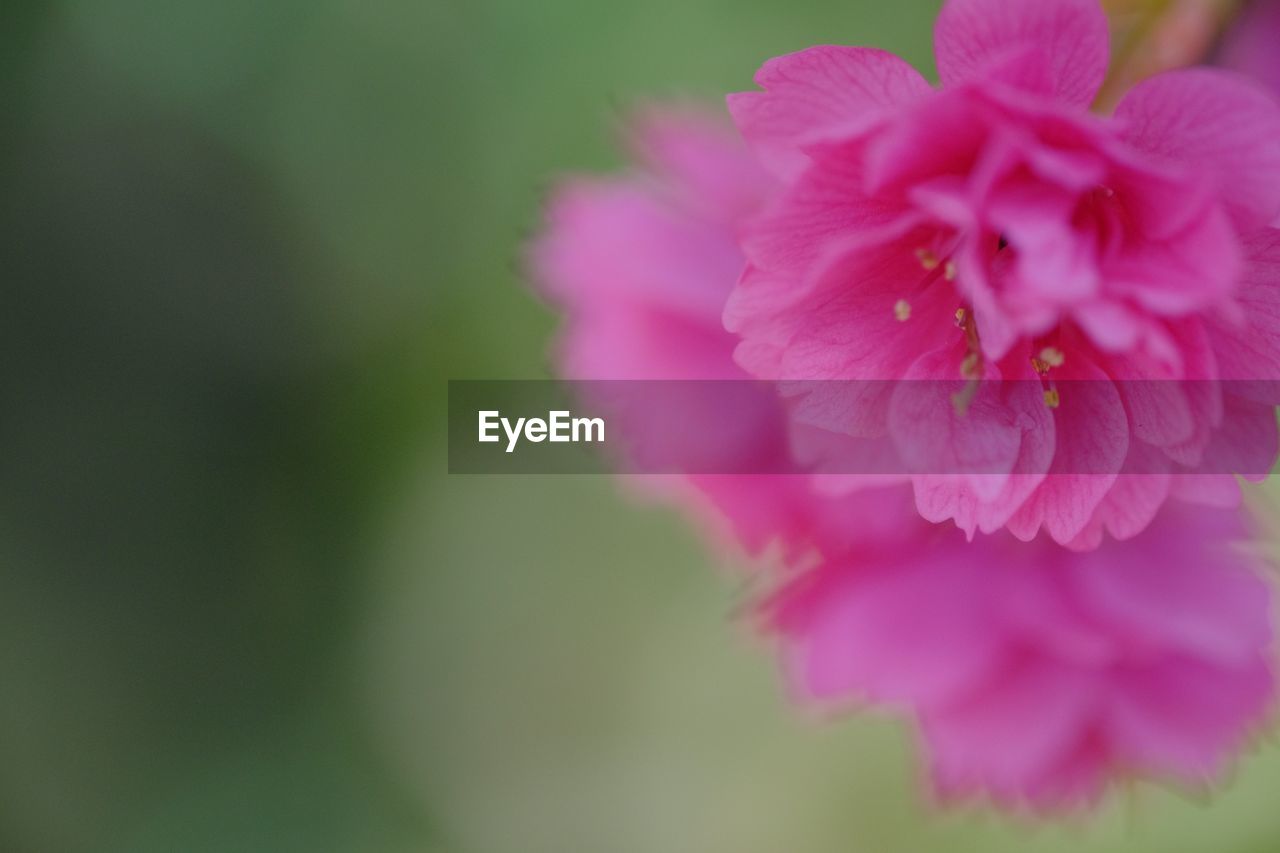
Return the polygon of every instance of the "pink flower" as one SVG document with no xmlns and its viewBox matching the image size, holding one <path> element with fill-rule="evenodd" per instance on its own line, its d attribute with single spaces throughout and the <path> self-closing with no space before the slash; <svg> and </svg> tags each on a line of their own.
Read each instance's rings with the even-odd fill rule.
<svg viewBox="0 0 1280 853">
<path fill-rule="evenodd" d="M 644 110 L 632 125 L 629 140 L 642 168 L 624 178 L 572 179 L 559 187 L 548 205 L 547 226 L 534 245 L 531 259 L 535 278 L 567 316 L 556 356 L 560 375 L 570 380 L 740 380 L 740 389 L 725 386 L 717 402 L 724 403 L 724 394 L 736 394 L 732 409 L 740 415 L 735 433 L 725 434 L 708 427 L 725 419 L 702 412 L 697 396 L 678 400 L 679 386 L 673 382 L 660 389 L 666 408 L 628 405 L 625 415 L 630 433 L 681 441 L 684 455 L 713 460 L 712 469 L 748 471 L 752 474 L 643 478 L 650 489 L 672 491 L 713 524 L 727 522 L 736 538 L 751 552 L 776 542 L 800 549 L 814 527 L 837 523 L 832 502 L 818 497 L 790 458 L 786 414 L 772 393 L 753 383 L 732 357 L 738 339 L 723 328 L 720 314 L 745 262 L 734 238 L 743 220 L 760 209 L 775 185 L 725 122 L 693 109 Z"/>
<path fill-rule="evenodd" d="M 1275 394 L 1261 383 L 1241 389 L 1223 380 L 1280 380 L 1280 233 L 1267 227 L 1280 213 L 1280 107 L 1255 84 L 1216 69 L 1163 73 L 1133 88 L 1110 118 L 1087 111 L 1108 69 L 1107 24 L 1096 0 L 949 0 L 936 23 L 939 91 L 899 58 L 869 48 L 819 47 L 770 60 L 756 77 L 764 91 L 730 96 L 730 109 L 747 142 L 784 185 L 780 198 L 743 230 L 742 242 L 749 265 L 726 310 L 726 321 L 743 339 L 736 357 L 753 375 L 783 380 L 953 380 L 977 398 L 969 408 L 907 389 L 863 402 L 856 427 L 832 401 L 805 407 L 805 425 L 861 438 L 891 438 L 908 462 L 919 512 L 930 521 L 952 520 L 969 534 L 1006 529 L 1026 541 L 1043 529 L 1056 541 L 1082 551 L 1141 532 L 1171 495 L 1222 504 L 1239 500 L 1232 472 L 1260 478 L 1276 459 Z M 981 457 L 983 471 L 963 475 L 966 456 Z"/>
<path fill-rule="evenodd" d="M 921 520 L 905 487 L 866 488 L 835 496 L 822 486 L 833 478 L 804 477 L 792 459 L 790 428 L 780 401 L 763 394 L 743 404 L 742 431 L 702 449 L 771 475 L 664 478 L 668 496 L 704 512 L 709 504 L 751 551 L 779 541 L 789 566 L 783 588 L 766 606 L 770 628 L 781 636 L 797 697 L 826 704 L 868 701 L 889 705 L 917 718 L 930 753 L 934 784 L 947 795 L 987 792 L 998 801 L 1049 809 L 1091 798 L 1117 773 L 1130 770 L 1195 782 L 1212 775 L 1261 716 L 1271 698 L 1269 590 L 1255 575 L 1255 561 L 1230 545 L 1245 532 L 1240 517 L 1228 511 L 1177 512 L 1172 508 L 1141 537 L 1086 554 L 1072 554 L 1044 540 L 1026 546 L 1004 535 L 967 541 L 953 529 Z M 555 196 L 532 258 L 539 281 L 568 317 L 558 351 L 561 372 L 576 379 L 741 379 L 747 375 L 732 363 L 737 339 L 718 320 L 743 262 L 733 236 L 774 187 L 732 137 L 711 120 L 687 111 L 651 111 L 636 125 L 634 139 L 644 167 L 625 178 L 568 181 Z M 669 412 L 640 427 L 661 431 Z"/>
<path fill-rule="evenodd" d="M 625 177 L 571 179 L 558 186 L 548 205 L 546 227 L 532 249 L 532 268 L 543 290 L 565 310 L 566 318 L 557 360 L 560 373 L 570 379 L 641 379 L 708 380 L 749 378 L 731 358 L 737 338 L 723 328 L 720 314 L 745 261 L 734 237 L 742 223 L 761 208 L 775 186 L 771 177 L 758 166 L 728 126 L 707 114 L 690 108 L 650 109 L 640 112 L 629 128 L 628 141 L 641 167 Z"/>
<path fill-rule="evenodd" d="M 967 543 L 955 532 L 922 524 L 910 535 L 868 536 L 856 548 L 829 555 L 819 567 L 798 576 L 770 605 L 767 618 L 783 640 L 785 663 L 798 698 L 841 708 L 866 702 L 901 710 L 917 720 L 936 790 L 946 799 L 984 795 L 1005 806 L 1056 809 L 1095 801 L 1112 778 L 1126 773 L 1200 786 L 1215 778 L 1249 731 L 1262 723 L 1273 696 L 1269 587 L 1258 575 L 1258 561 L 1232 545 L 1247 532 L 1237 513 L 1221 510 L 1179 510 L 1169 508 L 1141 536 L 1088 553 L 1072 553 L 1044 541 L 1027 545 L 1002 535 Z"/>
</svg>

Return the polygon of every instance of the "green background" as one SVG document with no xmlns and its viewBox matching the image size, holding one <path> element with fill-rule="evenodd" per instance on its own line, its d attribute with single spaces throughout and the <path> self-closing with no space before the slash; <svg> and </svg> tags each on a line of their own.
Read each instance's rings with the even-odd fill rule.
<svg viewBox="0 0 1280 853">
<path fill-rule="evenodd" d="M 640 503 L 604 477 L 446 477 L 443 395 L 447 378 L 543 378 L 554 319 L 521 285 L 518 261 L 548 182 L 569 170 L 617 167 L 610 129 L 638 97 L 705 97 L 745 87 L 765 57 L 822 42 L 883 45 L 928 68 L 934 2 L 861 0 L 541 0 L 290 0 L 7 2 L 0 40 L 3 308 L 0 319 L 0 849 L 9 853 L 280 851 L 387 853 L 737 853 L 964 850 L 1273 850 L 1280 842 L 1280 751 L 1262 746 L 1209 803 L 1138 785 L 1093 817 L 1042 826 L 977 812 L 938 814 L 926 802 L 908 732 L 882 719 L 818 722 L 787 706 L 769 649 L 739 619 L 743 582 L 733 559 L 711 554 L 673 512 Z"/>
</svg>

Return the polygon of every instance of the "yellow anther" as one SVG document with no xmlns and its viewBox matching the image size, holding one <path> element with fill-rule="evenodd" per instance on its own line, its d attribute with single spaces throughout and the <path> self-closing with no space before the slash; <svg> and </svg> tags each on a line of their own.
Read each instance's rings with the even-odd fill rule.
<svg viewBox="0 0 1280 853">
<path fill-rule="evenodd" d="M 944 269 L 944 278 L 948 281 L 955 281 L 958 275 L 958 269 L 956 263 L 953 261 L 946 261 Z"/>
<path fill-rule="evenodd" d="M 958 308 L 955 314 L 955 324 L 959 327 L 964 327 L 967 317 L 967 311 L 963 308 Z"/>
<path fill-rule="evenodd" d="M 921 248 L 916 250 L 915 254 L 921 265 L 927 271 L 935 270 L 940 265 L 941 261 L 935 253 L 927 249 Z"/>
<path fill-rule="evenodd" d="M 1054 347 L 1046 347 L 1039 353 L 1039 360 L 1051 368 L 1057 368 L 1062 366 L 1065 361 L 1065 357 L 1061 350 Z"/>
<path fill-rule="evenodd" d="M 1059 392 L 1056 388 L 1052 388 L 1044 392 L 1044 401 L 1046 406 L 1051 409 L 1057 409 L 1061 403 L 1061 397 Z"/>
<path fill-rule="evenodd" d="M 962 389 L 951 396 L 951 402 L 958 416 L 965 417 L 975 397 L 980 383 L 976 379 L 968 381 Z"/>
<path fill-rule="evenodd" d="M 894 316 L 900 322 L 906 322 L 911 318 L 912 312 L 911 304 L 906 299 L 899 299 L 894 306 Z"/>
</svg>

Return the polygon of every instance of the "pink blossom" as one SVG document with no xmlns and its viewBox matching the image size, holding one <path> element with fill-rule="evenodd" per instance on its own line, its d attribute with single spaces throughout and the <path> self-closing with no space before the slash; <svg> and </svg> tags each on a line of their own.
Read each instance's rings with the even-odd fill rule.
<svg viewBox="0 0 1280 853">
<path fill-rule="evenodd" d="M 680 430 L 685 453 L 720 459 L 724 470 L 743 469 L 754 473 L 676 478 L 643 477 L 650 490 L 673 492 L 713 523 L 728 523 L 732 534 L 751 552 L 776 542 L 799 548 L 814 527 L 835 523 L 830 503 L 818 497 L 790 459 L 786 415 L 773 395 L 764 393 L 732 359 L 737 338 L 723 328 L 720 314 L 745 262 L 734 238 L 741 223 L 761 207 L 776 183 L 752 158 L 727 122 L 694 109 L 653 108 L 640 113 L 629 129 L 629 142 L 641 167 L 625 177 L 571 179 L 560 185 L 549 202 L 546 228 L 533 247 L 532 268 L 545 293 L 561 307 L 566 319 L 558 347 L 557 366 L 561 377 L 578 380 L 742 380 L 738 430 L 729 436 L 703 427 L 715 419 L 700 413 L 697 399 L 685 400 L 679 411 L 647 411 L 632 405 L 626 412 L 631 432 L 668 437 L 672 428 Z"/>
<path fill-rule="evenodd" d="M 1227 510 L 1175 509 L 1172 505 L 1143 534 L 1088 553 L 1069 552 L 1043 540 L 1027 546 L 1003 534 L 967 543 L 956 531 L 922 524 L 911 534 L 868 536 L 855 548 L 836 552 L 792 581 L 771 604 L 766 615 L 782 639 L 786 666 L 797 698 L 837 709 L 867 703 L 898 710 L 916 719 L 935 788 L 945 800 L 982 794 L 1005 806 L 1049 810 L 1094 802 L 1114 777 L 1137 774 L 1199 788 L 1219 776 L 1230 755 L 1267 714 L 1275 686 L 1271 663 L 1270 597 L 1256 559 L 1233 545 L 1247 532 L 1238 513 Z"/>
<path fill-rule="evenodd" d="M 1149 530 L 1131 541 L 1081 555 L 1066 551 L 1043 539 L 1027 546 L 1004 534 L 968 541 L 953 529 L 921 520 L 905 487 L 866 488 L 833 496 L 828 478 L 803 476 L 792 459 L 789 424 L 776 397 L 760 396 L 744 407 L 744 430 L 707 451 L 741 457 L 759 475 L 664 479 L 668 496 L 704 511 L 710 504 L 749 550 L 780 541 L 788 567 L 779 593 L 766 606 L 769 628 L 779 634 L 798 699 L 842 706 L 863 700 L 895 708 L 920 722 L 936 787 L 949 796 L 986 792 L 1002 803 L 1048 808 L 1089 799 L 1122 770 L 1198 782 L 1213 775 L 1263 713 L 1271 697 L 1269 591 L 1255 574 L 1255 561 L 1231 545 L 1246 532 L 1240 517 L 1229 510 L 1177 511 L 1171 506 Z M 568 318 L 557 351 L 561 374 L 580 379 L 733 379 L 747 376 L 732 360 L 737 340 L 718 320 L 744 259 L 734 249 L 734 234 L 773 190 L 773 183 L 714 121 L 687 111 L 649 111 L 632 131 L 642 167 L 625 177 L 570 180 L 555 195 L 531 257 L 539 282 Z"/>
<path fill-rule="evenodd" d="M 742 231 L 748 266 L 726 309 L 726 322 L 743 339 L 735 356 L 754 376 L 791 380 L 953 380 L 981 396 L 971 408 L 886 395 L 864 407 L 855 427 L 831 401 L 807 407 L 805 425 L 860 438 L 890 437 L 905 456 L 926 457 L 910 469 L 918 510 L 929 521 L 952 520 L 970 535 L 1005 528 L 1028 542 L 1041 531 L 1080 551 L 1140 533 L 1171 496 L 1226 504 L 1239 499 L 1232 472 L 1260 477 L 1276 459 L 1275 394 L 1239 393 L 1223 380 L 1280 380 L 1280 232 L 1267 227 L 1280 213 L 1280 107 L 1256 84 L 1218 69 L 1162 73 L 1131 89 L 1111 117 L 1088 112 L 1108 69 L 1108 26 L 1096 0 L 948 0 L 934 33 L 941 89 L 892 54 L 866 48 L 818 47 L 770 60 L 756 75 L 761 91 L 730 96 L 729 105 L 743 136 L 783 185 L 780 196 Z M 998 464 L 975 475 L 929 465 L 929 455 L 945 452 L 950 463 L 975 453 Z"/>
</svg>

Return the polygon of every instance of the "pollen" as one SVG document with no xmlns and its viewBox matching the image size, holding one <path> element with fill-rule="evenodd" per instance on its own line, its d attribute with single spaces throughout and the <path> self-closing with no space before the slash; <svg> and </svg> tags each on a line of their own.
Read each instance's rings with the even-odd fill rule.
<svg viewBox="0 0 1280 853">
<path fill-rule="evenodd" d="M 941 263 L 941 261 L 935 253 L 930 250 L 924 248 L 916 249 L 915 255 L 923 268 L 927 271 L 932 271 L 938 268 Z"/>
<path fill-rule="evenodd" d="M 894 315 L 898 322 L 906 323 L 911 318 L 912 312 L 912 306 L 906 299 L 899 299 L 894 306 Z"/>
<path fill-rule="evenodd" d="M 1046 347 L 1038 355 L 1031 358 L 1030 362 L 1034 370 L 1042 376 L 1046 375 L 1054 368 L 1061 367 L 1065 361 L 1065 355 L 1055 347 Z"/>
<path fill-rule="evenodd" d="M 1039 360 L 1051 368 L 1059 368 L 1065 363 L 1065 357 L 1062 351 L 1055 347 L 1046 347 L 1039 353 Z"/>
<path fill-rule="evenodd" d="M 962 417 L 966 417 L 969 409 L 975 398 L 979 384 L 977 380 L 970 380 L 962 389 L 951 395 L 951 402 L 958 416 Z"/>
<path fill-rule="evenodd" d="M 1057 409 L 1061 404 L 1061 397 L 1059 392 L 1055 387 L 1044 391 L 1044 401 L 1046 406 L 1051 409 Z"/>
<path fill-rule="evenodd" d="M 963 328 L 966 322 L 967 316 L 966 308 L 958 308 L 955 313 L 955 323 L 957 327 Z"/>
</svg>

